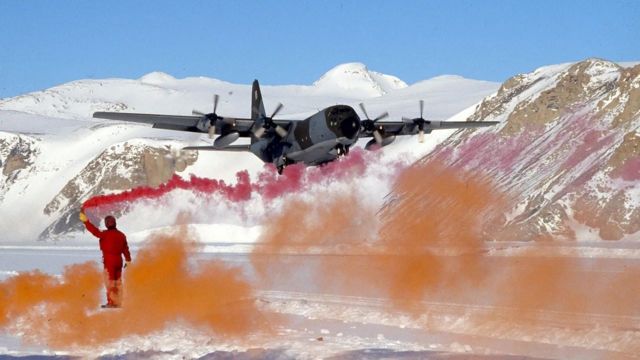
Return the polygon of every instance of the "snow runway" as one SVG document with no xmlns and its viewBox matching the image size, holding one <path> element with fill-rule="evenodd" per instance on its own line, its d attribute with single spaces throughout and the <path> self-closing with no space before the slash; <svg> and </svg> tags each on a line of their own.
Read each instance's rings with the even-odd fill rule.
<svg viewBox="0 0 640 360">
<path fill-rule="evenodd" d="M 454 353 L 470 355 L 513 355 L 546 358 L 589 358 L 632 357 L 640 351 L 640 317 L 638 313 L 623 313 L 614 308 L 602 313 L 556 311 L 551 308 L 527 311 L 491 305 L 490 298 L 453 298 L 450 293 L 427 293 L 421 305 L 424 311 L 417 316 L 394 310 L 384 296 L 364 287 L 346 289 L 319 289 L 317 284 L 306 282 L 302 274 L 300 277 L 272 283 L 272 287 L 256 290 L 254 300 L 260 309 L 282 316 L 283 320 L 272 335 L 255 335 L 241 342 L 219 338 L 177 324 L 149 336 L 128 338 L 96 348 L 59 352 L 37 345 L 24 344 L 19 339 L 7 334 L 0 336 L 0 352 L 9 355 L 39 354 L 44 355 L 132 355 L 152 352 L 169 357 L 179 355 L 191 357 L 232 355 L 241 356 L 257 351 L 266 358 L 301 357 L 380 358 L 391 355 L 398 358 L 434 357 Z M 99 260 L 99 251 L 88 247 L 58 248 L 54 246 L 45 248 L 12 246 L 0 248 L 0 280 L 36 268 L 51 274 L 60 274 L 66 265 L 88 260 Z M 622 259 L 613 257 L 616 253 L 609 242 L 600 245 L 573 246 L 574 253 L 591 254 L 580 259 L 586 265 L 576 269 L 580 276 L 595 278 L 614 278 L 629 268 L 640 266 L 640 258 L 627 251 L 627 257 Z M 286 263 L 290 272 L 304 274 L 304 270 L 327 257 L 342 258 L 346 261 L 366 263 L 366 256 L 326 254 L 271 254 L 263 256 Z M 206 253 L 196 253 L 194 259 L 219 259 L 232 266 L 240 267 L 251 282 L 256 280 L 249 253 Z M 496 246 L 485 259 L 494 267 L 506 268 L 519 265 L 518 246 Z M 552 252 L 561 253 L 562 246 L 552 246 L 544 256 Z"/>
</svg>

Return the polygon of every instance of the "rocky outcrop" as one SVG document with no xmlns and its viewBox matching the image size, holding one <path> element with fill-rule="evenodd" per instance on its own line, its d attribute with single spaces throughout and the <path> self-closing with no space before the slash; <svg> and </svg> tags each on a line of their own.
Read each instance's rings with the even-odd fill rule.
<svg viewBox="0 0 640 360">
<path fill-rule="evenodd" d="M 57 219 L 41 233 L 41 238 L 53 238 L 57 235 L 82 228 L 77 216 L 83 202 L 93 196 L 132 189 L 141 186 L 157 186 L 167 181 L 177 172 L 183 171 L 197 160 L 197 152 L 186 151 L 178 153 L 167 147 L 153 147 L 141 142 L 126 142 L 111 146 L 88 164 L 82 171 L 65 185 L 58 195 L 49 202 L 44 209 L 44 213 Z"/>
<path fill-rule="evenodd" d="M 3 195 L 10 185 L 14 183 L 22 171 L 30 171 L 31 166 L 38 155 L 39 150 L 34 139 L 20 135 L 4 134 L 0 138 L 0 166 L 2 169 L 2 175 L 0 178 L 0 202 L 3 198 Z"/>
<path fill-rule="evenodd" d="M 0 164 L 2 164 L 2 176 L 10 177 L 20 170 L 25 169 L 33 162 L 33 158 L 37 155 L 34 145 L 34 140 L 25 138 L 18 135 L 8 136 L 4 138 L 0 138 L 0 155 L 3 161 Z"/>
<path fill-rule="evenodd" d="M 496 188 L 506 193 L 510 200 L 506 221 L 485 232 L 493 238 L 511 240 L 564 239 L 576 240 L 597 239 L 616 240 L 640 233 L 640 66 L 623 68 L 614 63 L 598 59 L 590 59 L 579 63 L 542 68 L 532 73 L 515 76 L 504 83 L 497 94 L 484 100 L 469 119 L 475 121 L 501 121 L 500 125 L 488 129 L 460 131 L 443 143 L 421 162 L 437 161 L 459 169 L 492 178 Z"/>
</svg>

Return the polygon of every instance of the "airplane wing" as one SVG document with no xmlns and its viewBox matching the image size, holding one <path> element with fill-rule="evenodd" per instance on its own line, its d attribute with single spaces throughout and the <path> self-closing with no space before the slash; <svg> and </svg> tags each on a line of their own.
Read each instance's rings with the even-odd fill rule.
<svg viewBox="0 0 640 360">
<path fill-rule="evenodd" d="M 158 128 L 166 128 L 174 130 L 191 131 L 197 131 L 196 126 L 201 117 L 197 116 L 160 115 L 154 114 L 126 113 L 112 112 L 95 112 L 93 115 L 94 118 L 98 118 L 131 122 L 148 124 L 153 125 Z"/>
<path fill-rule="evenodd" d="M 201 133 L 206 132 L 197 127 L 198 123 L 204 116 L 191 116 L 169 115 L 154 114 L 134 113 L 108 112 L 95 112 L 92 117 L 97 118 L 147 124 L 151 125 L 156 128 L 180 131 L 197 132 Z M 225 122 L 234 125 L 234 129 L 239 132 L 240 137 L 251 137 L 250 130 L 254 123 L 253 119 L 242 118 L 218 117 Z M 290 122 L 296 120 L 281 120 L 273 119 L 274 123 L 281 126 L 287 126 Z"/>
<path fill-rule="evenodd" d="M 434 130 L 447 129 L 455 129 L 476 128 L 490 126 L 498 124 L 500 122 L 492 121 L 444 121 L 426 120 L 423 128 L 425 133 L 429 133 Z M 385 136 L 396 135 L 413 135 L 419 132 L 418 126 L 414 123 L 402 121 L 378 121 L 374 123 L 377 128 L 382 127 L 381 131 Z M 373 132 L 365 132 L 360 134 L 360 137 L 374 137 Z"/>
</svg>

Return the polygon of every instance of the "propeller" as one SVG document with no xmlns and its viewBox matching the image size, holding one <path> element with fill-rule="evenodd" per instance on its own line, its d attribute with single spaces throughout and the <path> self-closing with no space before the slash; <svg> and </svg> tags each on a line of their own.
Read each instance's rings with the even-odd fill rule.
<svg viewBox="0 0 640 360">
<path fill-rule="evenodd" d="M 418 128 L 419 138 L 419 142 L 422 143 L 424 142 L 425 124 L 431 124 L 431 121 L 425 120 L 423 116 L 424 104 L 424 100 L 419 100 L 420 113 L 420 117 L 411 119 L 404 117 L 402 119 L 403 122 L 411 124 Z"/>
<path fill-rule="evenodd" d="M 219 95 L 214 93 L 213 98 L 213 112 L 207 114 L 200 111 L 194 109 L 192 112 L 193 115 L 202 117 L 201 122 L 198 126 L 201 130 L 207 130 L 208 134 L 211 139 L 215 136 L 215 126 L 216 122 L 220 120 L 225 121 L 224 118 L 217 115 L 217 108 L 219 101 Z"/>
<path fill-rule="evenodd" d="M 388 117 L 388 112 L 385 112 L 373 119 L 370 118 L 363 103 L 360 103 L 359 105 L 366 118 L 367 119 L 361 120 L 361 125 L 362 131 L 373 135 L 376 143 L 381 147 L 383 143 L 383 137 L 382 133 L 383 129 L 381 126 L 376 126 L 376 122 L 384 118 Z"/>
<path fill-rule="evenodd" d="M 281 103 L 279 103 L 273 112 L 270 117 L 265 117 L 263 120 L 263 125 L 254 132 L 254 134 L 257 138 L 261 138 L 265 134 L 266 130 L 271 129 L 269 128 L 274 128 L 279 137 L 283 138 L 288 135 L 288 131 L 284 128 L 273 121 L 273 117 L 274 117 L 280 112 L 284 105 Z"/>
</svg>

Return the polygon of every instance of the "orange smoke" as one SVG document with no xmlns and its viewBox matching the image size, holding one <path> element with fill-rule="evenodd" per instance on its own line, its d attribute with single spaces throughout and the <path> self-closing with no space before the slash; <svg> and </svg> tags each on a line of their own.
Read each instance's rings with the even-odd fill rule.
<svg viewBox="0 0 640 360">
<path fill-rule="evenodd" d="M 482 233 L 485 225 L 498 220 L 505 203 L 503 196 L 496 191 L 487 179 L 472 177 L 435 163 L 411 167 L 403 172 L 397 181 L 393 191 L 396 201 L 385 207 L 381 213 L 382 224 L 378 240 L 387 259 L 385 263 L 391 274 L 389 296 L 394 304 L 404 309 L 412 303 L 422 300 L 429 292 L 442 291 L 456 294 L 467 288 L 477 286 L 485 279 L 481 261 L 484 254 Z"/>
<path fill-rule="evenodd" d="M 271 219 L 253 256 L 254 265 L 263 280 L 268 281 L 277 273 L 280 279 L 286 278 L 291 263 L 284 264 L 276 258 L 271 259 L 264 253 L 279 252 L 305 253 L 317 251 L 330 252 L 311 271 L 312 283 L 317 285 L 320 291 L 333 291 L 382 295 L 388 298 L 394 306 L 407 311 L 416 311 L 416 303 L 422 300 L 428 291 L 448 286 L 450 290 L 479 282 L 482 277 L 479 261 L 482 257 L 482 225 L 488 221 L 493 221 L 503 202 L 501 196 L 495 192 L 488 181 L 464 178 L 458 173 L 440 166 L 414 166 L 405 170 L 399 178 L 388 204 L 379 214 L 360 200 L 357 193 L 323 193 L 310 199 L 301 199 L 288 203 L 279 216 Z M 457 256 L 442 257 L 438 255 L 448 252 Z"/>
<path fill-rule="evenodd" d="M 52 323 L 53 319 L 77 318 L 80 314 L 96 308 L 99 301 L 102 284 L 102 271 L 92 262 L 67 266 L 62 276 L 63 282 L 53 276 L 37 271 L 23 273 L 12 277 L 0 283 L 0 326 L 16 327 L 18 322 L 47 333 L 55 333 L 60 325 L 62 329 L 70 324 Z M 27 336 L 32 335 L 27 331 Z"/>
<path fill-rule="evenodd" d="M 132 266 L 124 270 L 124 307 L 118 310 L 98 310 L 103 291 L 102 284 L 102 270 L 98 264 L 91 262 L 67 267 L 60 279 L 38 272 L 21 274 L 8 279 L 0 284 L 0 325 L 22 334 L 28 340 L 58 348 L 65 348 L 76 345 L 91 346 L 105 343 L 133 335 L 143 335 L 162 330 L 173 323 L 184 322 L 196 328 L 227 336 L 240 336 L 264 326 L 264 317 L 254 305 L 252 290 L 242 276 L 240 269 L 228 267 L 215 260 L 190 262 L 189 257 L 198 245 L 184 226 L 176 233 L 152 235 L 134 259 Z"/>
<path fill-rule="evenodd" d="M 566 313 L 640 316 L 640 269 L 634 261 L 625 266 L 623 260 L 588 259 L 572 254 L 555 255 L 543 241 L 516 255 L 500 256 L 487 245 L 495 228 L 504 221 L 502 216 L 512 208 L 509 197 L 496 190 L 489 178 L 429 162 L 417 164 L 401 173 L 382 210 L 370 206 L 358 189 L 337 187 L 288 199 L 279 214 L 270 215 L 259 243 L 251 256 L 260 286 L 270 288 L 274 283 L 304 285 L 306 291 L 386 298 L 392 309 L 419 315 L 428 310 L 426 301 L 488 306 L 489 310 L 468 321 L 480 324 L 495 320 L 506 320 L 515 325 L 541 320 L 564 324 Z M 242 277 L 239 269 L 229 268 L 216 261 L 189 262 L 189 255 L 198 246 L 184 227 L 178 233 L 154 235 L 135 257 L 132 268 L 124 271 L 124 309 L 114 311 L 96 311 L 102 292 L 101 270 L 97 264 L 89 263 L 68 267 L 60 280 L 38 272 L 18 275 L 0 283 L 0 325 L 24 334 L 30 339 L 58 347 L 101 344 L 134 334 L 145 335 L 180 321 L 219 334 L 240 336 L 263 327 L 269 319 L 255 307 L 250 286 Z M 320 256 L 302 257 L 294 255 L 310 253 Z"/>
<path fill-rule="evenodd" d="M 485 305 L 512 309 L 507 313 L 497 312 L 492 315 L 519 321 L 536 319 L 537 310 L 628 315 L 638 316 L 640 312 L 640 268 L 628 266 L 622 271 L 599 271 L 617 264 L 608 259 L 581 259 L 575 254 L 554 255 L 546 248 L 534 246 L 513 256 L 491 256 L 487 241 L 492 239 L 490 231 L 504 222 L 504 216 L 511 208 L 510 198 L 496 190 L 487 176 L 451 169 L 434 162 L 426 162 L 406 169 L 399 177 L 385 207 L 378 214 L 359 199 L 355 191 L 340 193 L 326 193 L 288 203 L 280 214 L 271 218 L 252 257 L 253 262 L 263 282 L 275 279 L 282 282 L 301 277 L 295 266 L 305 269 L 304 279 L 314 291 L 366 296 L 385 297 L 393 308 L 417 315 L 425 311 L 425 301 Z M 304 253 L 323 252 L 316 260 L 271 257 L 266 254 L 273 252 Z"/>
</svg>

